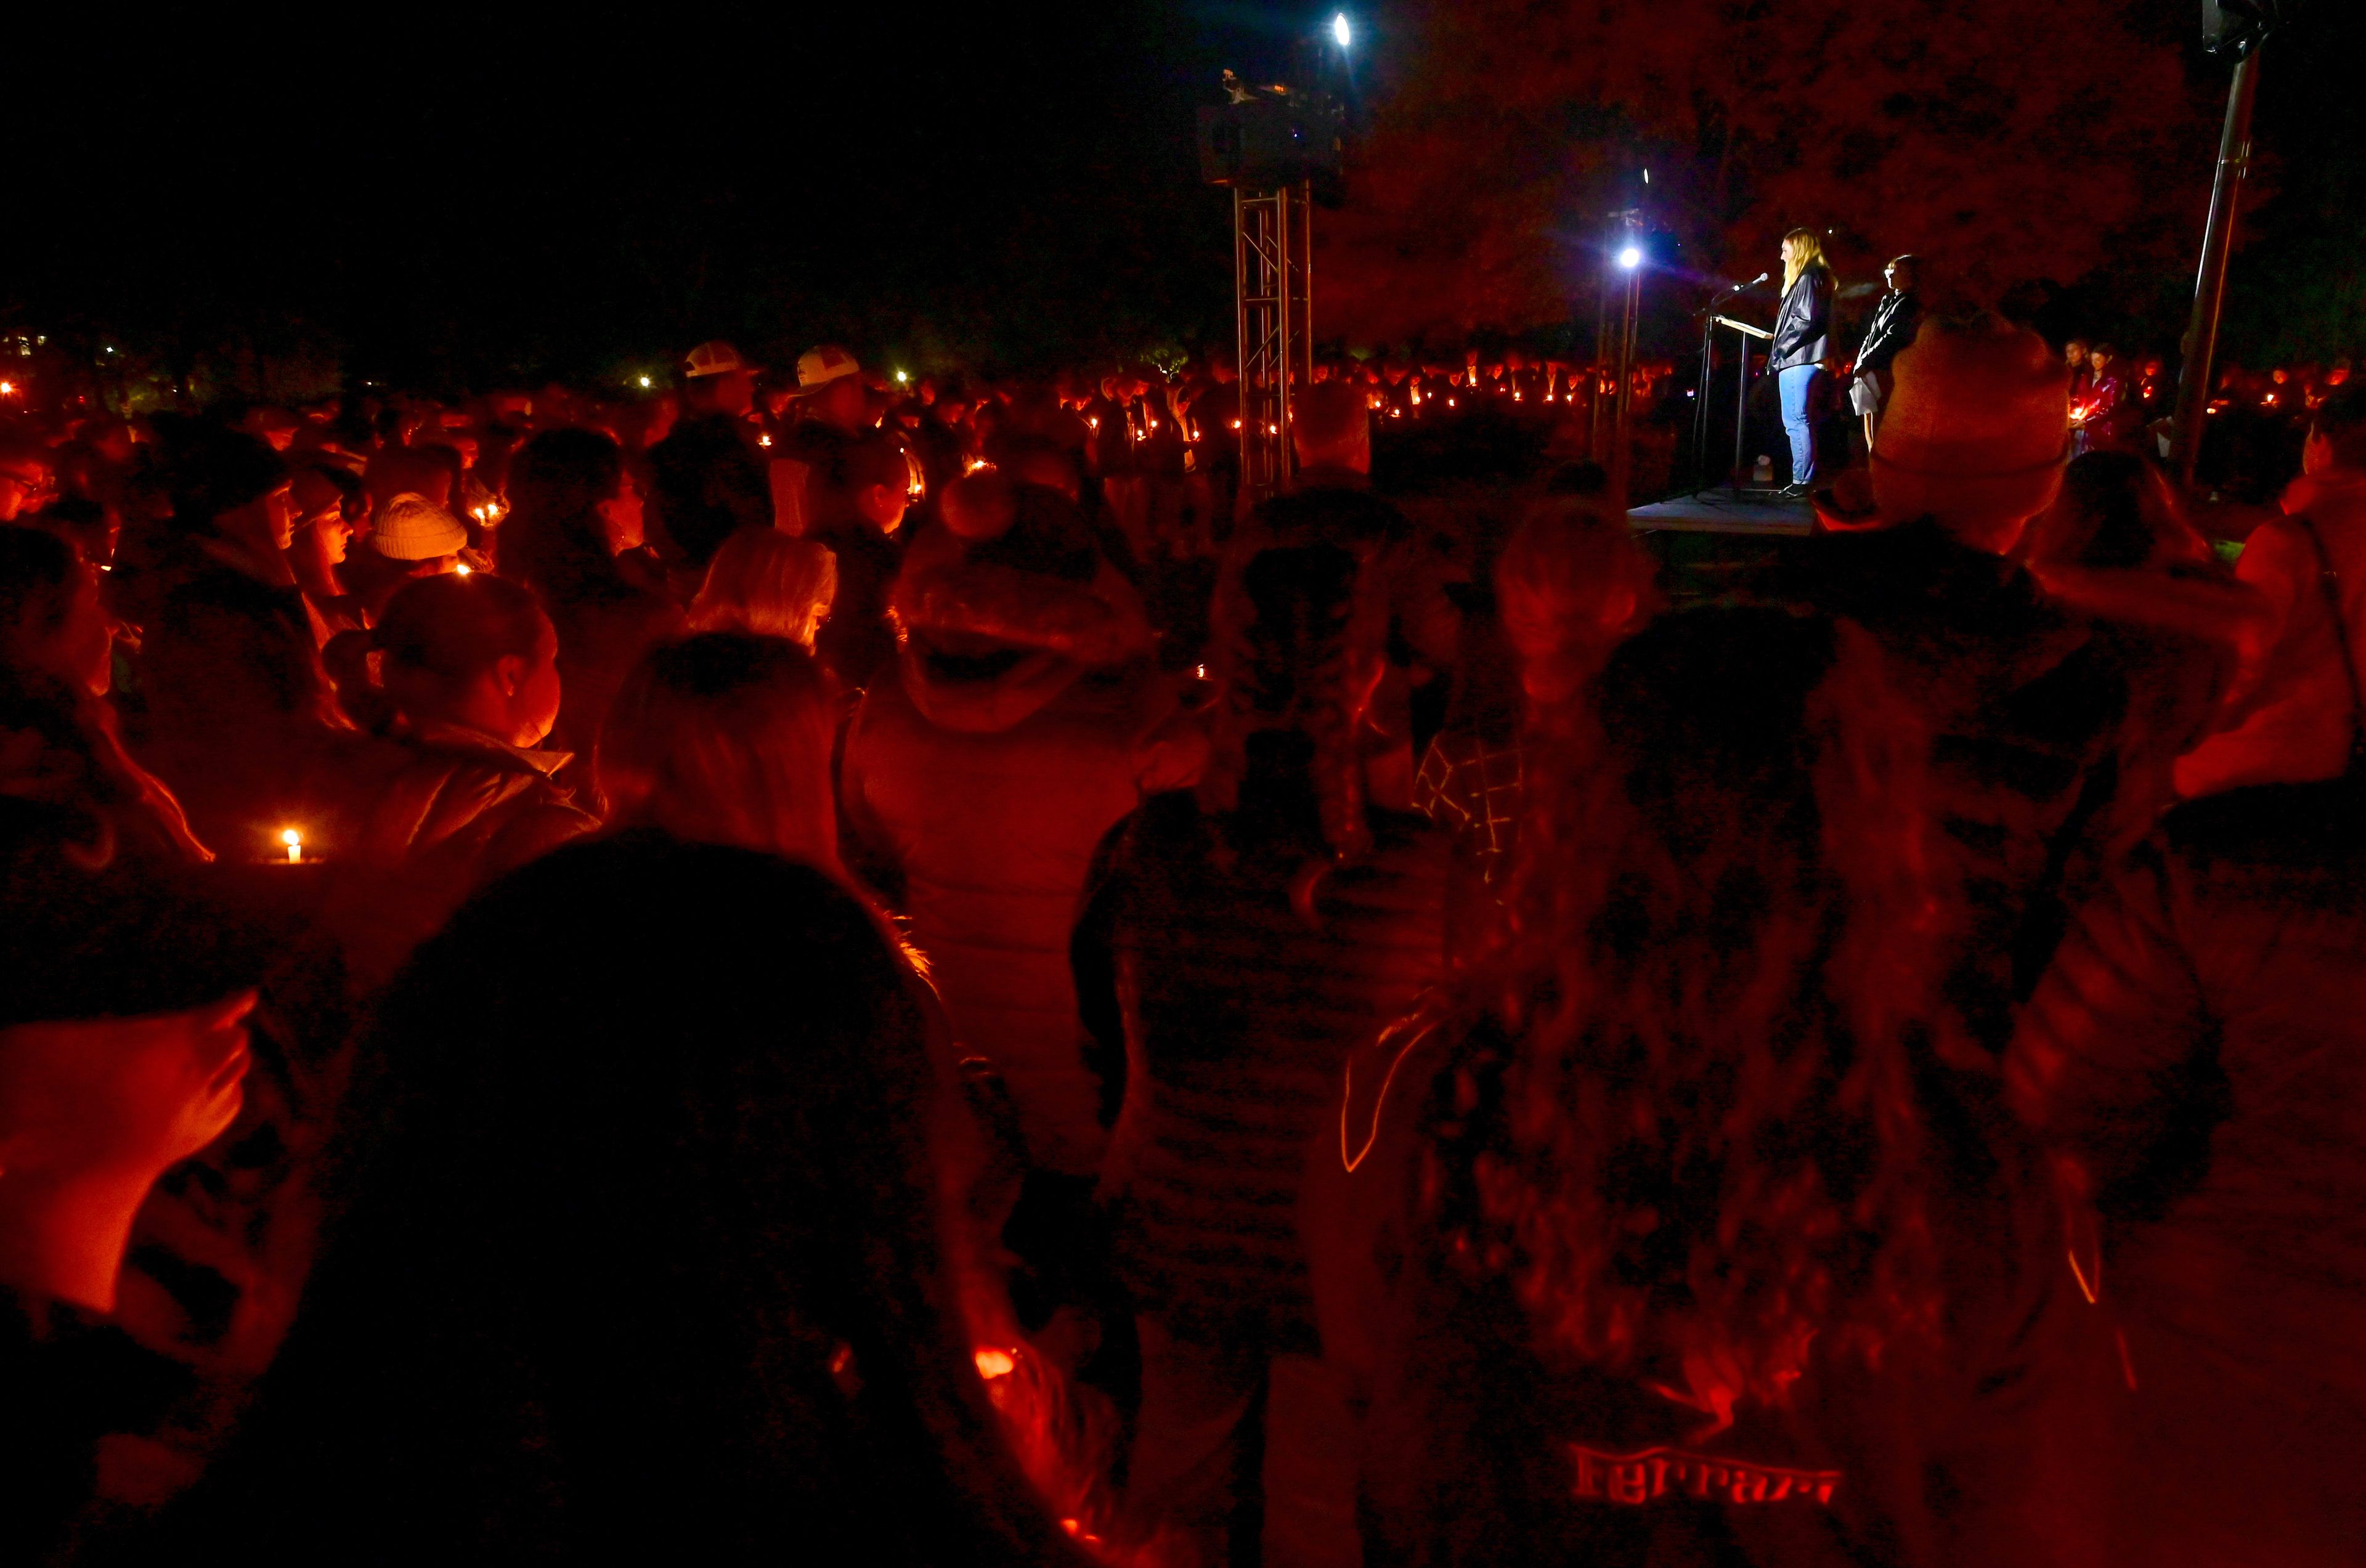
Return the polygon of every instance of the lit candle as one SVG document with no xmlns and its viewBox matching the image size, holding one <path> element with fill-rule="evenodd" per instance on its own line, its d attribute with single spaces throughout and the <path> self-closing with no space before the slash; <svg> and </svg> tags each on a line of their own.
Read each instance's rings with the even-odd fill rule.
<svg viewBox="0 0 2366 1568">
<path fill-rule="evenodd" d="M 472 568 L 465 562 L 458 562 L 456 567 L 456 574 L 465 577 L 472 574 Z"/>
<path fill-rule="evenodd" d="M 302 836 L 299 830 L 291 828 L 283 830 L 279 836 L 286 848 L 287 863 L 300 863 L 302 860 Z"/>
</svg>

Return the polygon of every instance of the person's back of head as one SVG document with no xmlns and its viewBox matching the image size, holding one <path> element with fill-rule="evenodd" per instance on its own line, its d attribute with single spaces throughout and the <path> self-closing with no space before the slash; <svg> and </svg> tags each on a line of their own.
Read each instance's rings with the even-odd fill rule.
<svg viewBox="0 0 2366 1568">
<path fill-rule="evenodd" d="M 2093 451 L 2073 460 L 2066 469 L 2062 491 L 2053 505 L 2031 525 L 2021 554 L 2033 569 L 2067 568 L 2109 571 L 2200 564 L 2210 558 L 2206 541 L 2182 515 L 2166 477 L 2156 465 L 2134 454 Z"/>
<path fill-rule="evenodd" d="M 1930 876 L 1922 733 L 1887 682 L 1877 648 L 1858 627 L 1771 609 L 1707 609 L 1664 617 L 1621 646 L 1593 682 L 1596 734 L 1534 752 L 1527 779 L 1532 810 L 1510 893 L 1514 933 L 1470 983 L 1473 1012 L 1494 1011 L 1515 1042 L 1500 1104 L 1521 1108 L 1469 1134 L 1433 1129 L 1451 1188 L 1446 1227 L 1478 1257 L 1502 1257 L 1538 1333 L 1557 1353 L 1617 1376 L 1690 1375 L 1703 1409 L 1782 1403 L 1814 1352 L 1876 1363 L 1886 1348 L 1918 1342 L 1936 1323 L 1936 1272 L 1925 1213 L 1924 1136 L 1908 1055 L 1918 1030 L 1939 1027 L 1934 990 L 1946 901 Z M 1473 1189 L 1473 1158 L 1495 1161 L 1502 1179 Z"/>
<path fill-rule="evenodd" d="M 1241 805 L 1252 778 L 1301 779 L 1311 784 L 1322 838 L 1340 858 L 1361 854 L 1370 843 L 1363 737 L 1372 698 L 1387 666 L 1390 557 L 1362 555 L 1330 540 L 1282 544 L 1252 534 L 1238 536 L 1222 571 L 1211 609 L 1211 671 L 1221 694 L 1211 754 L 1197 791 L 1202 808 L 1226 812 Z"/>
<path fill-rule="evenodd" d="M 1496 605 L 1506 634 L 1522 660 L 1524 683 L 1540 716 L 1566 704 L 1617 642 L 1648 621 L 1660 604 L 1652 564 L 1636 543 L 1622 513 L 1594 500 L 1556 498 L 1535 508 L 1515 526 L 1497 561 L 1494 575 Z"/>
<path fill-rule="evenodd" d="M 514 582 L 487 574 L 441 574 L 411 581 L 391 596 L 376 626 L 366 634 L 369 649 L 378 656 L 378 684 L 394 711 L 414 724 L 440 721 L 475 729 L 510 745 L 531 746 L 540 742 L 556 720 L 561 691 L 556 669 L 557 636 L 532 592 Z"/>
<path fill-rule="evenodd" d="M 622 450 L 611 437 L 595 431 L 570 427 L 545 431 L 529 441 L 517 456 L 511 481 L 512 514 L 501 532 L 502 570 L 545 593 L 565 593 L 579 581 L 598 576 L 612 559 L 598 513 L 600 504 L 616 496 L 624 478 Z"/>
<path fill-rule="evenodd" d="M 1369 413 L 1367 396 L 1358 385 L 1346 380 L 1328 380 L 1305 388 L 1293 401 L 1291 430 L 1293 444 L 1301 468 L 1332 469 L 1366 473 L 1370 468 Z"/>
<path fill-rule="evenodd" d="M 2304 469 L 2313 477 L 2328 476 L 2366 477 L 2366 384 L 2346 385 L 2329 395 L 2316 412 L 2304 452 Z"/>
<path fill-rule="evenodd" d="M 647 824 L 685 840 L 727 844 L 777 853 L 834 871 L 838 863 L 831 772 L 835 718 L 827 681 L 812 656 L 793 641 L 741 632 L 706 632 L 651 650 L 621 686 L 600 738 L 597 766 L 601 787 L 617 821 Z"/>
<path fill-rule="evenodd" d="M 838 583 L 835 554 L 820 543 L 767 527 L 734 531 L 717 548 L 689 615 L 690 626 L 696 631 L 737 631 L 790 640 L 810 649 L 820 626 L 829 612 Z"/>
<path fill-rule="evenodd" d="M 221 519 L 241 512 L 288 481 L 286 462 L 261 439 L 191 415 L 158 415 L 152 461 L 171 505 L 175 527 L 185 535 L 217 533 Z"/>
<path fill-rule="evenodd" d="M 711 414 L 682 421 L 648 452 L 652 485 L 648 506 L 653 533 L 669 547 L 669 555 L 690 566 L 704 567 L 721 546 L 737 529 L 771 527 L 771 502 L 766 479 L 739 434 L 741 422 L 724 414 Z"/>
<path fill-rule="evenodd" d="M 382 1011 L 384 1078 L 361 1098 L 378 1124 L 341 1168 L 356 1173 L 342 1226 L 308 1286 L 305 1311 L 229 1456 L 181 1510 L 185 1540 L 215 1541 L 250 1561 L 256 1545 L 334 1540 L 383 1560 L 794 1560 L 1008 1563 L 1071 1561 L 999 1442 L 947 1279 L 927 1129 L 935 1078 L 909 977 L 866 909 L 826 874 L 768 856 L 632 833 L 558 851 L 487 890 L 398 979 Z"/>
<path fill-rule="evenodd" d="M 1966 544 L 2000 555 L 2011 547 L 2027 521 L 2053 502 L 2068 455 L 2068 371 L 2037 335 L 1990 314 L 1963 320 L 1926 319 L 1914 342 L 1894 361 L 1895 383 L 1871 463 L 1875 495 L 1882 516 L 1894 524 L 1931 516 Z"/>
</svg>

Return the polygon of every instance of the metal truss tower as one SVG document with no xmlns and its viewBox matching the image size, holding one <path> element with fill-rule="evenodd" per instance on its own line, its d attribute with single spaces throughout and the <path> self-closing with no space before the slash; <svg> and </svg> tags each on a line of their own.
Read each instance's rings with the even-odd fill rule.
<svg viewBox="0 0 2366 1568">
<path fill-rule="evenodd" d="M 1294 470 L 1291 440 L 1293 399 L 1313 381 L 1313 341 L 1310 327 L 1311 268 L 1311 186 L 1301 181 L 1262 192 L 1234 191 L 1234 235 L 1241 450 L 1241 503 L 1244 508 L 1288 489 Z"/>
</svg>

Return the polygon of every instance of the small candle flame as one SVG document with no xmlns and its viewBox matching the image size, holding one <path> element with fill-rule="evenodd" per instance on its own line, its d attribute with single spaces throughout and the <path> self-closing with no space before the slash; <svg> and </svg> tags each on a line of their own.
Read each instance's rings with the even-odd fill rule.
<svg viewBox="0 0 2366 1568">
<path fill-rule="evenodd" d="M 298 829 L 291 828 L 283 830 L 279 836 L 286 848 L 288 863 L 300 863 L 302 860 L 302 835 Z"/>
</svg>

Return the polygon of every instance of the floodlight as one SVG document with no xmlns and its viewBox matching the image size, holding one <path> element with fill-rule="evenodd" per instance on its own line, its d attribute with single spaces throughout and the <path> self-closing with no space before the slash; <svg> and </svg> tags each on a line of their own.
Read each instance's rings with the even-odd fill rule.
<svg viewBox="0 0 2366 1568">
<path fill-rule="evenodd" d="M 1332 25 L 1332 30 L 1335 42 L 1343 51 L 1349 47 L 1352 36 L 1349 21 L 1342 11 L 1335 16 Z"/>
<path fill-rule="evenodd" d="M 1620 267 L 1630 271 L 1639 266 L 1643 258 L 1643 254 L 1639 247 L 1629 243 L 1618 252 L 1616 258 Z"/>
</svg>

